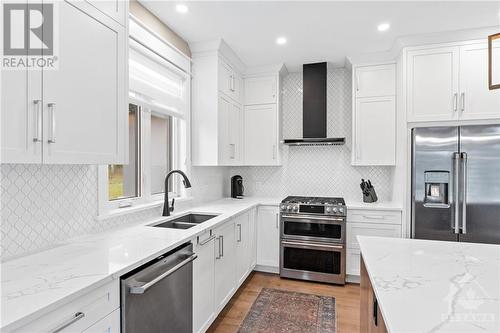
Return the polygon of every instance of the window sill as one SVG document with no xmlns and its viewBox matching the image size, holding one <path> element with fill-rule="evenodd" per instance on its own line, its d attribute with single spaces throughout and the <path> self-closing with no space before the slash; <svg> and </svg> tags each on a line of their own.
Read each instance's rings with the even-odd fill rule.
<svg viewBox="0 0 500 333">
<path fill-rule="evenodd" d="M 152 208 L 159 207 L 163 205 L 163 200 L 155 201 L 128 207 L 122 208 L 113 209 L 105 212 L 103 212 L 96 217 L 96 221 L 100 221 L 116 217 L 134 213 L 145 210 L 147 210 Z M 192 201 L 194 199 L 191 197 L 182 197 L 180 198 L 175 198 L 176 203 L 180 203 Z"/>
</svg>

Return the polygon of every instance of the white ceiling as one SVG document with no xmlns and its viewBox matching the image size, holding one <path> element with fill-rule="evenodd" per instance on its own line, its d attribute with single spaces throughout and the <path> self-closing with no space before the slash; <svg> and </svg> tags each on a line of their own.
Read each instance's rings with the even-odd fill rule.
<svg viewBox="0 0 500 333">
<path fill-rule="evenodd" d="M 391 2 L 370 1 L 366 2 L 295 2 L 289 1 L 271 2 L 223 1 L 183 2 L 190 8 L 187 14 L 179 14 L 174 7 L 180 2 L 170 1 L 143 1 L 143 4 L 183 38 L 190 43 L 218 38 L 223 38 L 247 66 L 255 66 L 284 63 L 292 70 L 301 69 L 301 64 L 320 61 L 327 61 L 339 66 L 343 65 L 346 56 L 367 53 L 387 51 L 393 46 L 396 38 L 410 35 L 485 27 L 500 25 L 500 1 L 480 2 L 476 1 L 464 2 L 455 1 L 437 2 L 411 2 L 407 1 Z M 378 32 L 377 25 L 382 22 L 388 22 L 392 25 L 388 32 Z M 283 46 L 279 46 L 274 42 L 278 36 L 285 36 L 289 42 Z"/>
</svg>

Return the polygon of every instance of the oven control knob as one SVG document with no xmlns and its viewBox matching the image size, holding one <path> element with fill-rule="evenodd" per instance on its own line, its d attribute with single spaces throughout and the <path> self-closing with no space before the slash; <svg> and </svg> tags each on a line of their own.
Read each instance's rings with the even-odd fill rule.
<svg viewBox="0 0 500 333">
<path fill-rule="evenodd" d="M 342 214 L 344 213 L 344 209 L 343 208 L 339 208 L 339 213 L 343 213 Z"/>
<path fill-rule="evenodd" d="M 281 205 L 281 210 L 285 210 L 286 208 L 286 206 L 285 205 Z"/>
<path fill-rule="evenodd" d="M 293 206 L 292 210 L 295 212 L 299 211 L 298 210 L 298 207 L 297 206 Z"/>
<path fill-rule="evenodd" d="M 327 213 L 330 213 L 331 212 L 331 208 L 329 207 L 327 207 L 326 210 Z"/>
<path fill-rule="evenodd" d="M 333 209 L 334 214 L 335 213 L 339 212 L 338 211 L 338 210 L 335 206 Z"/>
<path fill-rule="evenodd" d="M 291 206 L 289 206 L 291 205 L 287 206 L 287 210 L 290 211 L 291 210 Z"/>
</svg>

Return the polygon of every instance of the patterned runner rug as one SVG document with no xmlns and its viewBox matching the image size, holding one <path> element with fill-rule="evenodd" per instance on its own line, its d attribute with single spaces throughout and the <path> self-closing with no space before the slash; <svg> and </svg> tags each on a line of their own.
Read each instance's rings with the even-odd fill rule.
<svg viewBox="0 0 500 333">
<path fill-rule="evenodd" d="M 305 333 L 331 333 L 336 331 L 335 306 L 335 298 L 281 290 L 264 288 L 254 302 L 250 310 L 239 329 L 239 333 Z"/>
</svg>

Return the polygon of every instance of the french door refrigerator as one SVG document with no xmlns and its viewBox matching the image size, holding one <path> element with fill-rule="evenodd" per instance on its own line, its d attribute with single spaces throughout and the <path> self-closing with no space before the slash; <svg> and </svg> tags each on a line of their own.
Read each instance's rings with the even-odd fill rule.
<svg viewBox="0 0 500 333">
<path fill-rule="evenodd" d="M 412 134 L 412 238 L 439 240 L 471 242 L 500 244 L 500 125 L 414 128 Z"/>
</svg>

